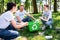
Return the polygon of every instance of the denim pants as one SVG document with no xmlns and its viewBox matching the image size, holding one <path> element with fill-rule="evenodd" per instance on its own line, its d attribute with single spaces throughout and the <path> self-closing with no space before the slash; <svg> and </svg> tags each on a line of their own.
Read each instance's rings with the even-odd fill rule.
<svg viewBox="0 0 60 40">
<path fill-rule="evenodd" d="M 43 25 L 47 25 L 48 26 L 52 25 L 52 19 L 48 19 L 50 20 L 46 22 L 47 21 L 41 20 L 43 24 Z"/>
<path fill-rule="evenodd" d="M 19 34 L 17 30 L 11 25 L 13 24 L 11 24 L 7 27 L 9 28 L 4 29 L 0 29 L 0 38 L 4 39 L 5 40 L 9 40 L 14 39 L 19 36 Z"/>
<path fill-rule="evenodd" d="M 26 22 L 32 21 L 30 20 L 32 19 L 28 16 L 21 21 Z"/>
</svg>

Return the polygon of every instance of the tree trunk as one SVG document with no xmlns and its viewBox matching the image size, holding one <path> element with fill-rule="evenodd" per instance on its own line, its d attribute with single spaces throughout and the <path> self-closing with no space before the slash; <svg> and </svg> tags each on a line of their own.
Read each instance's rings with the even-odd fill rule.
<svg viewBox="0 0 60 40">
<path fill-rule="evenodd" d="M 1 13 L 5 12 L 4 11 L 4 0 L 2 0 L 1 3 Z"/>
<path fill-rule="evenodd" d="M 26 0 L 25 5 L 25 10 L 27 10 L 29 6 L 28 0 Z"/>
<path fill-rule="evenodd" d="M 54 0 L 54 12 L 57 12 L 57 0 Z"/>
<path fill-rule="evenodd" d="M 36 5 L 36 0 L 32 0 L 34 11 L 34 13 L 38 13 L 37 4 Z"/>
</svg>

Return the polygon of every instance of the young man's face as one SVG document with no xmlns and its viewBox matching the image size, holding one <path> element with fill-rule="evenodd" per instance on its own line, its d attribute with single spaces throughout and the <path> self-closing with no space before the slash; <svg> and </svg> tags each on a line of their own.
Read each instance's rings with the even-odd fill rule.
<svg viewBox="0 0 60 40">
<path fill-rule="evenodd" d="M 23 11 L 24 10 L 24 6 L 20 6 L 20 10 Z"/>
</svg>

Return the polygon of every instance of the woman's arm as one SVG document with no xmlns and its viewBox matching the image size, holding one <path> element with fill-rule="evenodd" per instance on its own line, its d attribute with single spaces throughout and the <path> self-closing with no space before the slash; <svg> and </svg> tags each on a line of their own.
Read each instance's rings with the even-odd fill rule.
<svg viewBox="0 0 60 40">
<path fill-rule="evenodd" d="M 43 18 L 44 17 L 41 17 L 39 18 L 45 21 L 49 21 L 48 20 Z"/>
<path fill-rule="evenodd" d="M 49 15 L 47 19 L 45 19 L 42 17 L 39 18 L 45 21 L 48 21 L 52 16 L 52 12 L 49 12 Z"/>
<path fill-rule="evenodd" d="M 12 19 L 11 22 L 15 29 L 16 27 L 18 29 L 28 25 L 28 22 L 23 22 L 18 25 L 16 23 L 14 19 Z"/>
</svg>

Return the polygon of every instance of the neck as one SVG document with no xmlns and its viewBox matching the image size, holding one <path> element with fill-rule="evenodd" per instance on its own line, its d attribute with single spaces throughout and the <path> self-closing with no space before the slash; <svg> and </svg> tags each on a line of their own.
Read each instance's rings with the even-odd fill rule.
<svg viewBox="0 0 60 40">
<path fill-rule="evenodd" d="M 21 13 L 23 10 L 20 10 Z"/>
<path fill-rule="evenodd" d="M 49 9 L 45 10 L 45 11 L 49 11 L 47 10 Z"/>
<path fill-rule="evenodd" d="M 15 13 L 11 10 L 10 11 L 11 13 Z"/>
<path fill-rule="evenodd" d="M 22 12 L 22 10 L 19 11 Z"/>
</svg>

